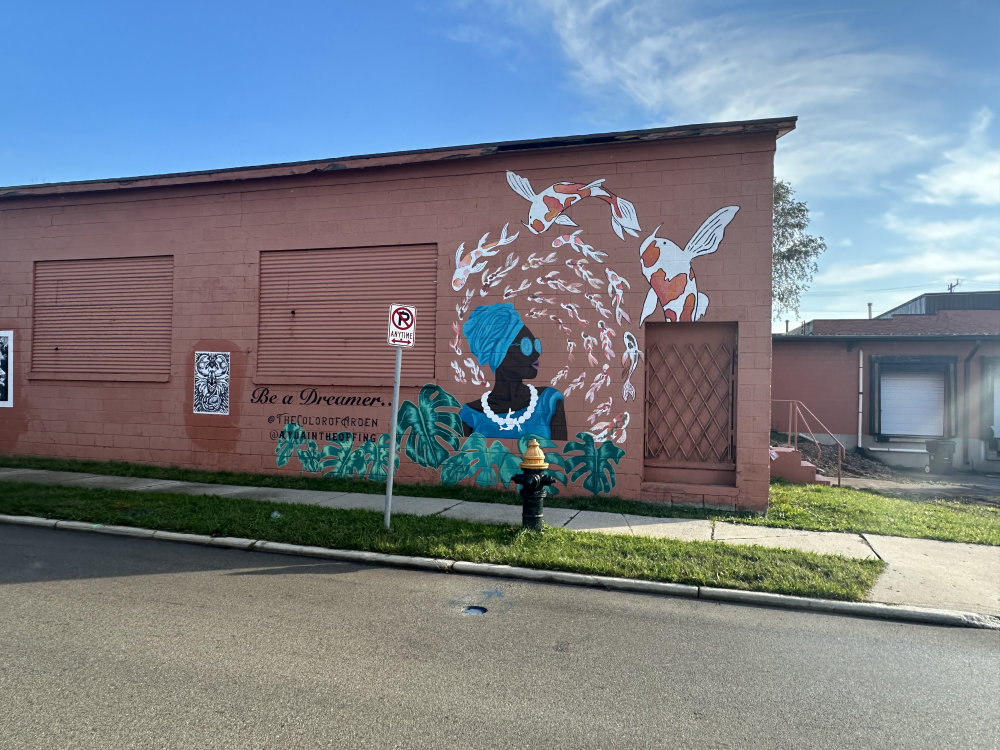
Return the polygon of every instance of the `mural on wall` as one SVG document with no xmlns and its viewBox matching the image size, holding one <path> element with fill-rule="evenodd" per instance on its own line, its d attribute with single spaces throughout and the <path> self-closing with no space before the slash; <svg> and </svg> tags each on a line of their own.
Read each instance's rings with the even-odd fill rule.
<svg viewBox="0 0 1000 750">
<path fill-rule="evenodd" d="M 13 330 L 2 330 L 0 334 L 0 407 L 13 407 Z"/>
<path fill-rule="evenodd" d="M 231 357 L 229 352 L 195 352 L 194 371 L 194 387 L 193 410 L 195 414 L 208 414 L 229 415 L 230 379 L 230 365 Z"/>
<path fill-rule="evenodd" d="M 527 178 L 507 171 L 507 183 L 515 193 L 529 202 L 526 227 L 531 234 L 509 233 L 510 222 L 483 234 L 472 251 L 458 245 L 450 288 L 456 295 L 450 342 L 450 373 L 460 399 L 435 382 L 424 385 L 415 402 L 400 403 L 397 434 L 400 453 L 413 463 L 437 472 L 445 484 L 470 481 L 481 487 L 508 489 L 529 440 L 535 438 L 544 449 L 552 477 L 562 486 L 576 483 L 594 494 L 610 492 L 615 486 L 615 468 L 623 457 L 636 396 L 635 374 L 644 356 L 635 330 L 660 306 L 667 321 L 697 321 L 705 315 L 709 296 L 698 289 L 690 261 L 717 250 L 725 229 L 739 209 L 734 205 L 719 210 L 707 219 L 683 249 L 654 231 L 638 247 L 597 249 L 587 242 L 587 226 L 580 227 L 566 212 L 585 198 L 598 198 L 610 206 L 612 231 L 626 244 L 641 231 L 634 204 L 605 188 L 603 178 L 587 183 L 557 182 L 536 193 Z M 282 431 L 275 451 L 280 467 L 296 457 L 305 471 L 327 475 L 384 479 L 390 444 L 386 434 L 357 446 L 352 432 L 326 436 L 329 442 L 321 446 L 296 424 L 288 424 Z M 633 324 L 635 309 L 628 304 L 637 250 L 641 269 L 650 285 L 638 324 Z M 546 241 L 536 239 L 554 226 L 579 228 Z M 546 383 L 536 381 L 547 364 Z M 553 352 L 542 341 L 559 341 Z"/>
<path fill-rule="evenodd" d="M 704 222 L 683 249 L 669 239 L 656 236 L 660 226 L 643 242 L 640 248 L 640 258 L 643 273 L 651 287 L 644 302 L 640 321 L 640 325 L 661 306 L 666 322 L 693 322 L 703 317 L 708 308 L 709 298 L 705 293 L 699 291 L 691 263 L 694 258 L 716 252 L 723 238 L 724 231 L 739 209 L 737 206 L 728 206 L 717 211 Z"/>
</svg>

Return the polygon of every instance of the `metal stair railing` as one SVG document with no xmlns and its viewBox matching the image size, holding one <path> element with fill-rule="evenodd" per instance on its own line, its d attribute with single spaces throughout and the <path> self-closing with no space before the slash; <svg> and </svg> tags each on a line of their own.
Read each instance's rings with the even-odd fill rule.
<svg viewBox="0 0 1000 750">
<path fill-rule="evenodd" d="M 814 430 L 807 417 L 811 417 L 820 428 L 821 433 L 828 435 L 833 441 L 837 448 L 837 487 L 841 486 L 842 465 L 845 454 L 845 447 L 822 422 L 805 404 L 798 400 L 778 399 L 772 399 L 772 412 L 776 404 L 788 404 L 787 446 L 798 450 L 798 439 L 799 433 L 804 431 L 809 435 L 817 449 L 818 458 L 822 458 L 822 445 L 816 438 Z M 800 424 L 804 426 L 804 430 L 800 430 Z"/>
</svg>

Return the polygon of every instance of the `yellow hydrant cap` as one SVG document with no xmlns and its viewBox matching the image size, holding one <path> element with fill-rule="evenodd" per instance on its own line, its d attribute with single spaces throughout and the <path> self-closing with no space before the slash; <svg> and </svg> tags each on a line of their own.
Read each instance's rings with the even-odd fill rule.
<svg viewBox="0 0 1000 750">
<path fill-rule="evenodd" d="M 523 455 L 523 459 L 519 466 L 524 469 L 546 470 L 549 465 L 545 460 L 545 456 L 536 439 L 531 439 Z"/>
</svg>

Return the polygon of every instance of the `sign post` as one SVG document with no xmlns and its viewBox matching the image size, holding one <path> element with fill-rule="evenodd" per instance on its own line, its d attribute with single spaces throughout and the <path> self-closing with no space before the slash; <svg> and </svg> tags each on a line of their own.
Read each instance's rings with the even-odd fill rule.
<svg viewBox="0 0 1000 750">
<path fill-rule="evenodd" d="M 391 303 L 388 327 L 388 344 L 396 348 L 393 392 L 390 428 L 391 451 L 388 457 L 387 478 L 384 518 L 384 527 L 390 529 L 392 492 L 397 448 L 397 421 L 401 367 L 402 347 L 410 348 L 414 345 L 415 333 L 416 307 Z"/>
</svg>

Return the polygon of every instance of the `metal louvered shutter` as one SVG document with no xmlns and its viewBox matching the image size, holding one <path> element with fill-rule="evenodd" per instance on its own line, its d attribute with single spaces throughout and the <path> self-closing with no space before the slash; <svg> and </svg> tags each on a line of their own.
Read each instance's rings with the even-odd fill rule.
<svg viewBox="0 0 1000 750">
<path fill-rule="evenodd" d="M 403 382 L 414 384 L 434 380 L 437 264 L 437 247 L 432 245 L 261 252 L 260 293 L 256 382 L 340 385 L 388 385 L 393 381 L 394 351 L 387 343 L 388 314 L 391 302 L 417 307 L 417 343 L 404 354 Z"/>
<path fill-rule="evenodd" d="M 945 405 L 945 374 L 938 372 L 883 372 L 880 379 L 881 433 L 888 435 L 941 437 L 944 433 Z"/>
<path fill-rule="evenodd" d="M 35 262 L 32 338 L 32 377 L 60 379 L 168 381 L 170 372 L 173 283 L 173 256 Z"/>
</svg>

